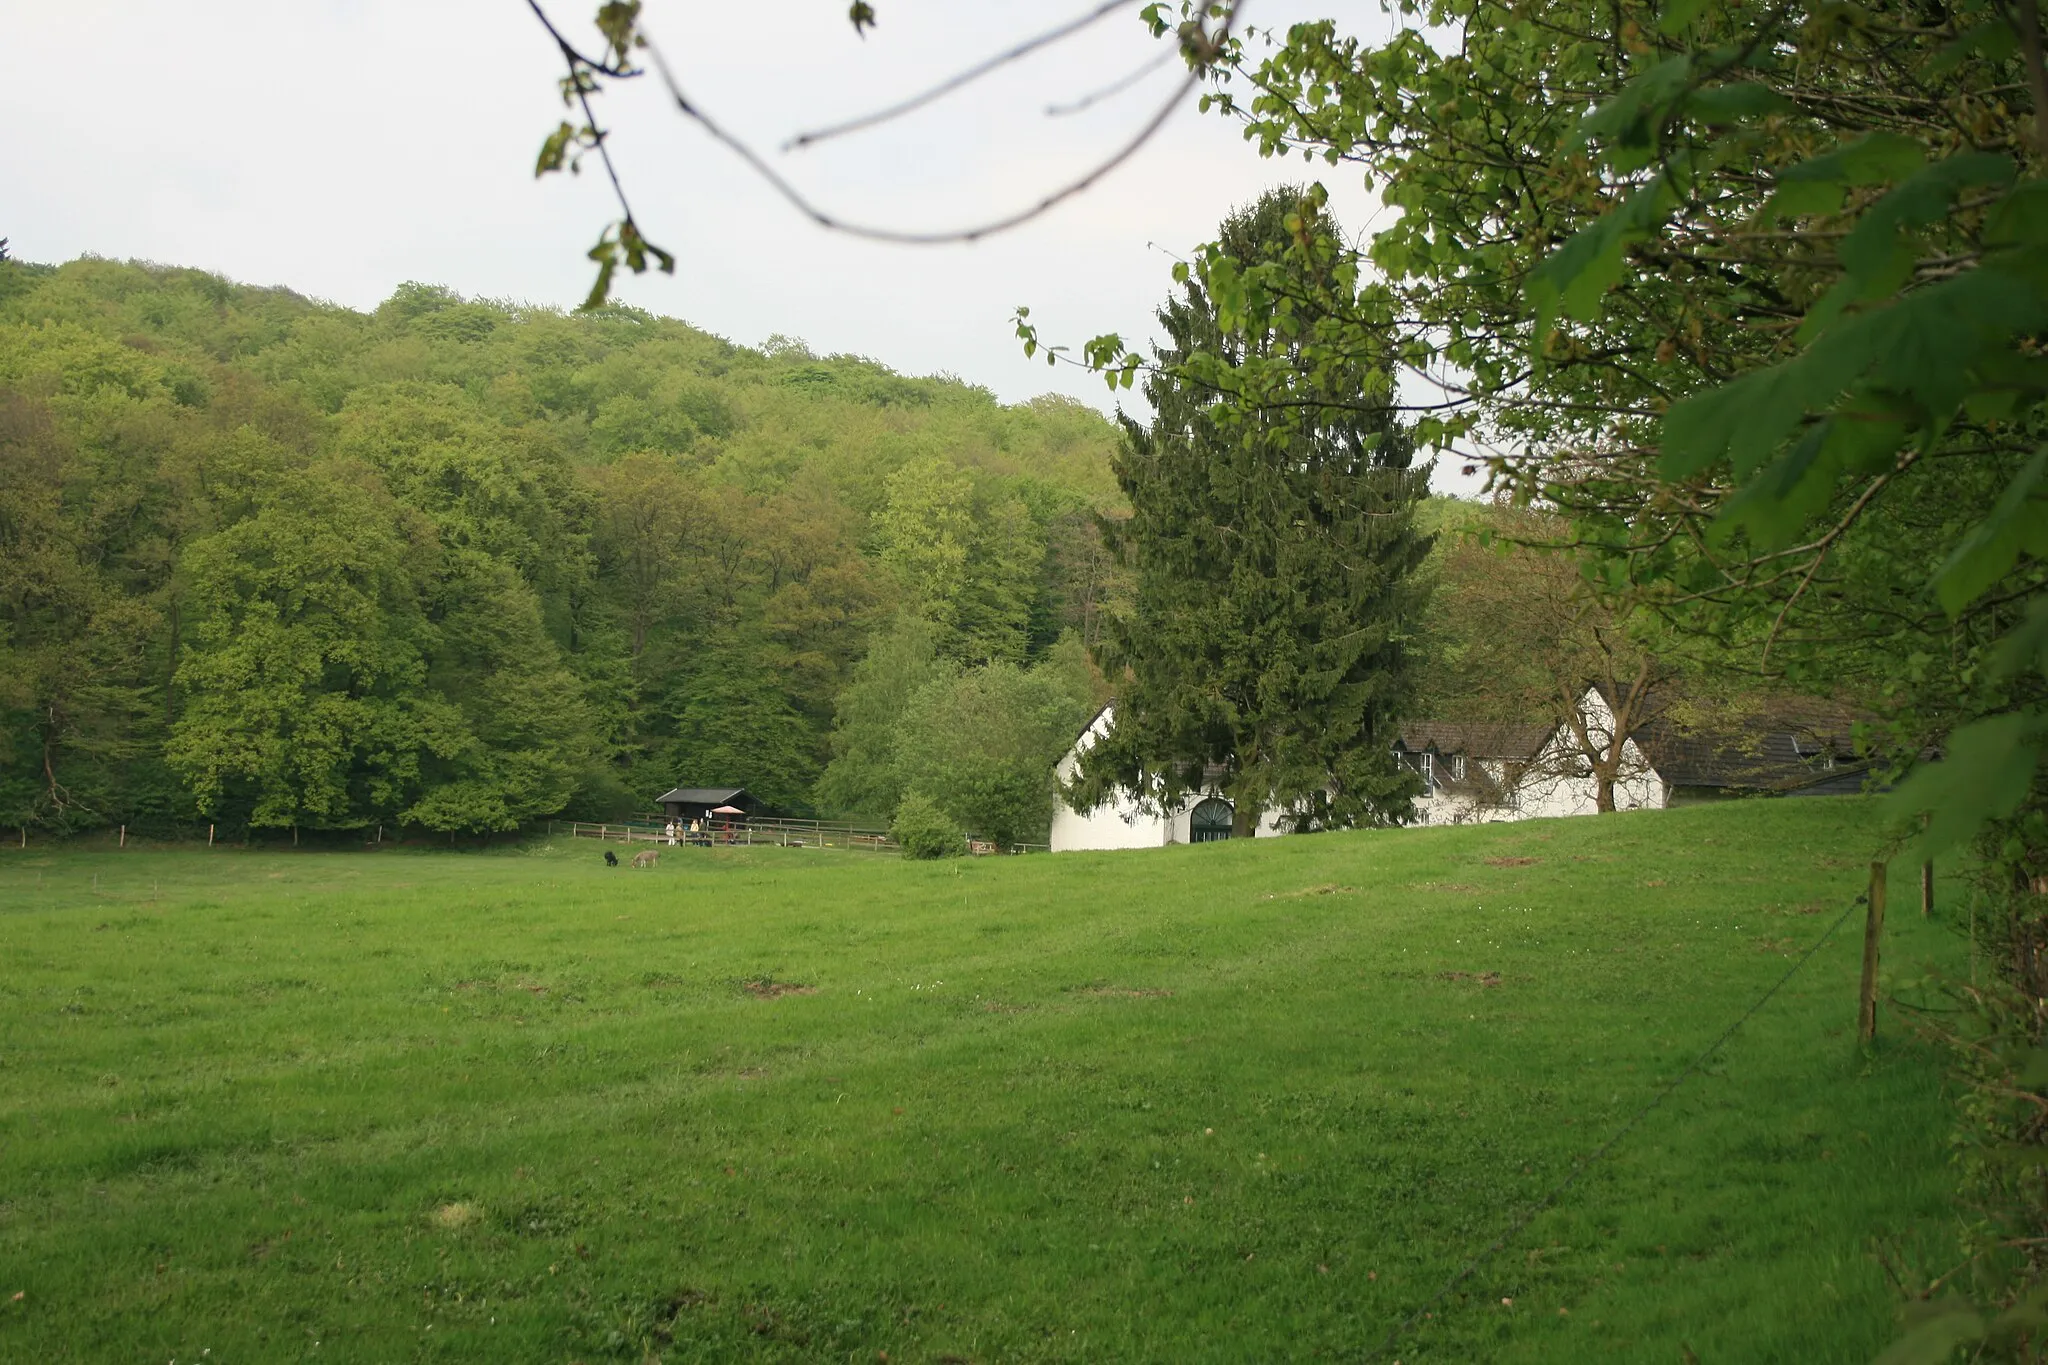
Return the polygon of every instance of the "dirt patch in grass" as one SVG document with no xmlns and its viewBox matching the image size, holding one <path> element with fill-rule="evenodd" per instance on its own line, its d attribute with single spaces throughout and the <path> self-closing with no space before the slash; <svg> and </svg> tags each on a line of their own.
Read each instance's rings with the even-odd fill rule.
<svg viewBox="0 0 2048 1365">
<path fill-rule="evenodd" d="M 466 1202 L 454 1202 L 440 1206 L 429 1215 L 429 1219 L 435 1226 L 447 1230 L 458 1229 L 476 1221 L 481 1215 L 481 1211 L 476 1205 Z"/>
<path fill-rule="evenodd" d="M 1439 974 L 1439 979 L 1456 983 L 1470 983 L 1485 987 L 1497 987 L 1504 983 L 1502 974 L 1496 971 L 1481 972 L 1477 973 L 1464 971 L 1448 971 Z"/>
<path fill-rule="evenodd" d="M 1260 899 L 1269 901 L 1280 899 L 1288 899 L 1334 895 L 1356 894 L 1358 888 L 1332 883 L 1327 883 L 1288 892 L 1269 893 Z"/>
<path fill-rule="evenodd" d="M 1484 859 L 1486 865 L 1500 868 L 1533 866 L 1540 863 L 1541 859 L 1531 856 L 1499 856 Z"/>
<path fill-rule="evenodd" d="M 1081 988 L 1079 993 L 1090 996 L 1106 998 L 1168 998 L 1174 994 L 1171 990 L 1156 988 L 1127 988 L 1102 985 Z"/>
<path fill-rule="evenodd" d="M 523 978 L 508 986 L 496 981 L 469 979 L 456 981 L 448 988 L 454 993 L 468 993 L 484 990 L 495 991 L 509 989 L 516 989 L 538 996 L 548 993 L 550 988 L 546 985 Z"/>
<path fill-rule="evenodd" d="M 741 988 L 748 994 L 759 999 L 776 999 L 790 995 L 811 995 L 817 993 L 817 987 L 798 983 L 777 982 L 767 978 L 744 981 Z"/>
<path fill-rule="evenodd" d="M 1480 888 L 1471 884 L 1452 882 L 1420 882 L 1412 885 L 1413 890 L 1453 893 L 1476 893 Z"/>
</svg>

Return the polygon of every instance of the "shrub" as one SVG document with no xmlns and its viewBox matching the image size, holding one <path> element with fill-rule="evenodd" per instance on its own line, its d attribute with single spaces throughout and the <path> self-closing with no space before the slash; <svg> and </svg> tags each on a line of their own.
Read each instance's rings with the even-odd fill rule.
<svg viewBox="0 0 2048 1365">
<path fill-rule="evenodd" d="M 891 836 L 901 847 L 903 856 L 915 859 L 932 859 L 961 856 L 965 851 L 965 839 L 961 828 L 930 799 L 920 794 L 912 793 L 904 797 L 897 810 L 890 829 Z"/>
</svg>

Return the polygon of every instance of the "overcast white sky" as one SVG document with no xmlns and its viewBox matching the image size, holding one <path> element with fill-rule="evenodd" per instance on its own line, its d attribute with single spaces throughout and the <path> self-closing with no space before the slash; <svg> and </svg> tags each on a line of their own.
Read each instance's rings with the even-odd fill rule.
<svg viewBox="0 0 2048 1365">
<path fill-rule="evenodd" d="M 554 90 L 560 59 L 521 0 L 196 0 L 180 4 L 70 0 L 13 9 L 0 50 L 0 118 L 17 133 L 0 144 L 0 229 L 18 258 L 56 263 L 86 253 L 190 265 L 367 309 L 408 279 L 449 285 L 460 293 L 572 306 L 587 292 L 592 270 L 582 255 L 615 210 L 594 160 L 578 179 L 530 175 L 539 141 L 564 113 Z M 1175 253 L 1210 237 L 1221 216 L 1270 185 L 1314 175 L 1305 165 L 1261 160 L 1230 123 L 1187 106 L 1115 176 L 1018 231 L 968 246 L 896 247 L 835 235 L 801 218 L 735 158 L 673 112 L 650 78 L 613 88 L 600 103 L 639 223 L 680 259 L 676 275 L 626 279 L 622 299 L 750 345 L 780 332 L 823 352 L 859 352 L 912 375 L 948 371 L 1015 401 L 1053 389 L 1106 408 L 1114 401 L 1096 377 L 1023 359 L 1008 318 L 1026 304 L 1047 340 L 1077 343 L 1104 330 L 1147 336 Z M 811 196 L 845 218 L 907 228 L 954 227 L 1035 201 L 1131 134 L 1179 79 L 1176 63 L 1079 115 L 1048 119 L 1044 106 L 1104 87 L 1157 54 L 1132 5 L 1064 43 L 896 124 L 801 153 L 777 151 L 789 135 L 891 102 L 1094 3 L 1026 6 L 983 0 L 877 0 L 880 27 L 857 39 L 842 0 L 751 0 L 743 5 L 647 0 L 645 21 L 694 100 L 773 159 Z M 1324 13 L 1372 34 L 1387 28 L 1377 5 L 1350 0 L 1252 0 L 1248 21 L 1275 26 Z M 1341 220 L 1355 232 L 1376 206 L 1351 174 L 1326 179 Z M 596 0 L 551 0 L 549 13 L 581 40 Z"/>
</svg>

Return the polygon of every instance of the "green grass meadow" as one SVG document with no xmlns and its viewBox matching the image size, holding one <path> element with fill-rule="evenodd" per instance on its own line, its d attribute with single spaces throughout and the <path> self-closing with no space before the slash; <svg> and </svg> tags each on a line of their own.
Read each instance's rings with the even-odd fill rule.
<svg viewBox="0 0 2048 1365">
<path fill-rule="evenodd" d="M 493 853 L 42 848 L 0 856 L 0 1361 L 124 1361 L 1190 1361 L 1359 1360 L 1749 1006 L 1860 890 L 1877 823 L 1867 801 L 1762 802 L 1570 820 L 929 864 L 813 850 L 672 850 L 655 870 L 605 869 L 598 846 L 563 840 Z M 1889 1016 L 1875 1050 L 1855 1045 L 1861 913 L 1713 1061 L 1385 1358 L 1418 1361 L 1864 1362 L 1894 1334 L 1898 1308 L 1879 1254 L 1942 1263 L 1956 1241 L 1941 1058 Z M 1893 905 L 1885 963 L 1895 977 L 1960 967 L 1966 950 L 1910 903 Z"/>
</svg>

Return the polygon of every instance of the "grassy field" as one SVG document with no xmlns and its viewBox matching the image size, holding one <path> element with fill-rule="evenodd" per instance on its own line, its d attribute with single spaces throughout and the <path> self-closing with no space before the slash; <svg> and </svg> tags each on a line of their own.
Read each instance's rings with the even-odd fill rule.
<svg viewBox="0 0 2048 1365">
<path fill-rule="evenodd" d="M 1861 800 L 1762 803 L 1473 829 L 1365 833 L 1122 853 L 920 864 L 826 852 L 675 850 L 654 871 L 607 870 L 590 843 L 487 854 L 36 850 L 0 855 L 0 1359 L 107 1361 L 1023 1361 L 1360 1359 L 1747 1007 L 1858 891 L 1875 824 Z M 1892 1334 L 1897 1312 L 1877 1252 L 1938 1261 L 1953 1242 L 1939 1060 L 1896 1025 L 1869 1055 L 1852 1038 L 1860 914 L 1716 1059 L 1392 1353 L 1404 1361 L 1864 1361 Z M 1907 907 L 1893 911 L 1887 968 L 1955 965 L 1959 945 Z"/>
</svg>

